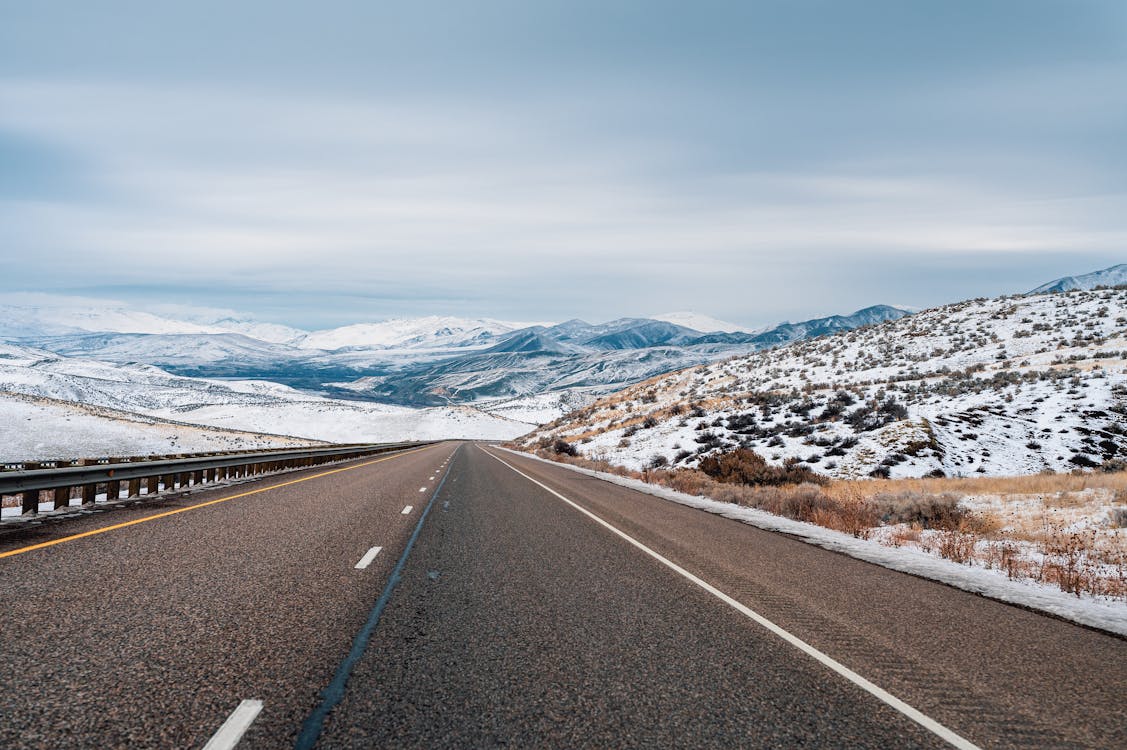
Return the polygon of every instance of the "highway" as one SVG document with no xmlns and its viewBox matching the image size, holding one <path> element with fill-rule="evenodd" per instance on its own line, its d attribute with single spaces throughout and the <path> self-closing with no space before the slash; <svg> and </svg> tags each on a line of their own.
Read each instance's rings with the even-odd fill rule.
<svg viewBox="0 0 1127 750">
<path fill-rule="evenodd" d="M 804 543 L 487 446 L 450 441 L 425 448 L 272 476 L 0 535 L 0 748 L 238 748 L 690 747 L 1076 747 L 1127 747 L 1127 641 L 843 556 Z"/>
</svg>

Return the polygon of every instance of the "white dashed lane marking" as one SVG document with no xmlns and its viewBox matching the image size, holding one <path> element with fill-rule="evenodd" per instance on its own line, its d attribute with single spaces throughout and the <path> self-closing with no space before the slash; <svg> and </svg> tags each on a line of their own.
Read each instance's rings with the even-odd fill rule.
<svg viewBox="0 0 1127 750">
<path fill-rule="evenodd" d="M 203 748 L 203 750 L 230 750 L 235 747 L 251 724 L 263 708 L 263 701 L 254 699 L 248 699 L 241 702 Z"/>
<path fill-rule="evenodd" d="M 366 569 L 371 563 L 382 549 L 380 546 L 375 546 L 368 550 L 365 554 L 355 566 L 356 569 Z"/>
</svg>

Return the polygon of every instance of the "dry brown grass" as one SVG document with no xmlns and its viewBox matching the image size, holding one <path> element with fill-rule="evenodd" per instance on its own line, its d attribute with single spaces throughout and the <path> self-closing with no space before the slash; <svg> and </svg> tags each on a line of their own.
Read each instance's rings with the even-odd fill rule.
<svg viewBox="0 0 1127 750">
<path fill-rule="evenodd" d="M 883 539 L 893 546 L 912 545 L 963 565 L 974 563 L 1005 572 L 1009 578 L 1034 580 L 1056 586 L 1068 593 L 1127 599 L 1127 530 L 1113 524 L 1109 529 L 1069 530 L 1069 521 L 1093 499 L 1089 490 L 1103 490 L 1117 505 L 1127 499 L 1127 473 L 994 478 L 882 480 L 835 480 L 824 486 L 809 483 L 775 486 L 754 486 L 719 482 L 701 471 L 686 469 L 632 471 L 605 461 L 562 455 L 543 450 L 536 453 L 545 458 L 664 486 L 687 494 L 750 507 L 866 538 L 884 522 L 895 529 Z M 1005 520 L 993 511 L 969 511 L 959 503 L 966 495 L 992 495 L 1002 497 L 1039 496 L 1043 504 L 1041 514 Z"/>
<path fill-rule="evenodd" d="M 882 492 L 905 490 L 934 495 L 945 493 L 963 494 L 1022 495 L 1065 493 L 1074 493 L 1087 489 L 1098 488 L 1127 493 L 1127 472 L 1110 473 L 1058 474 L 1042 474 L 1008 477 L 987 477 L 844 480 L 839 480 L 833 484 L 861 484 L 870 496 Z"/>
</svg>

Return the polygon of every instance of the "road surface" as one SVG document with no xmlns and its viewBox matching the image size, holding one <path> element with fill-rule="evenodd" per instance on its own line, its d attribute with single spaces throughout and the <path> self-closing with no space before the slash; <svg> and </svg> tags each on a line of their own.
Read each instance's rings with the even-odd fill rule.
<svg viewBox="0 0 1127 750">
<path fill-rule="evenodd" d="M 842 556 L 804 543 L 486 446 L 448 443 L 215 489 L 0 536 L 0 747 L 154 747 L 327 748 L 428 747 L 1126 747 L 1127 641 Z"/>
</svg>

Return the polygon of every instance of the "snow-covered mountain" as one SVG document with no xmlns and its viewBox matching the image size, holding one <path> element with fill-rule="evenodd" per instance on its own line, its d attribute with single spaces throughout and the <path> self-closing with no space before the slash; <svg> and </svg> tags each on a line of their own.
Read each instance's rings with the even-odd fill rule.
<svg viewBox="0 0 1127 750">
<path fill-rule="evenodd" d="M 233 379 L 265 379 L 317 394 L 417 407 L 471 404 L 483 399 L 509 399 L 507 411 L 546 415 L 548 402 L 562 409 L 669 370 L 712 361 L 808 336 L 814 336 L 905 314 L 896 308 L 873 308 L 853 314 L 783 325 L 759 332 L 701 330 L 653 318 L 623 318 L 594 325 L 578 319 L 558 324 L 533 324 L 436 316 L 360 324 L 311 333 L 260 322 L 226 311 L 170 306 L 139 312 L 119 303 L 67 298 L 55 309 L 39 298 L 12 306 L 9 329 L 0 328 L 0 338 L 65 355 L 121 364 L 147 363 L 181 376 Z M 734 327 L 701 315 L 692 322 L 705 328 Z M 511 401 L 556 392 L 560 395 L 522 405 Z"/>
<path fill-rule="evenodd" d="M 863 327 L 901 318 L 912 313 L 908 309 L 886 305 L 875 305 L 857 311 L 848 315 L 836 315 L 794 323 L 786 322 L 769 328 L 751 336 L 748 340 L 753 342 L 760 348 L 764 348 L 810 338 L 814 338 Z M 739 334 L 731 334 L 724 339 L 730 341 L 738 340 Z M 720 341 L 720 336 L 712 335 L 705 340 L 709 341 Z"/>
<path fill-rule="evenodd" d="M 219 333 L 219 329 L 185 321 L 165 318 L 146 312 L 128 309 L 123 307 L 66 305 L 60 306 L 0 305 L 0 337 L 11 339 L 73 334 L 88 332 L 119 332 L 151 334 Z"/>
<path fill-rule="evenodd" d="M 517 323 L 486 319 L 468 319 L 440 316 L 428 316 L 409 319 L 395 319 L 374 323 L 363 323 L 309 333 L 294 340 L 296 346 L 330 351 L 348 348 L 383 349 L 431 349 L 484 348 L 493 344 L 503 335 L 537 324 Z"/>
<path fill-rule="evenodd" d="M 1035 473 L 1095 466 L 1109 459 L 1127 457 L 1127 288 L 974 300 L 929 310 L 883 324 L 796 343 L 657 377 L 603 398 L 524 438 L 526 446 L 568 440 L 587 455 L 638 469 L 651 462 L 693 467 L 703 456 L 741 446 L 751 448 L 775 464 L 794 459 L 819 472 L 840 477 Z"/>
<path fill-rule="evenodd" d="M 683 311 L 648 316 L 652 319 L 674 324 L 686 328 L 707 333 L 717 332 L 726 333 L 758 333 L 768 327 L 750 328 L 718 319 L 691 311 Z"/>
<path fill-rule="evenodd" d="M 824 334 L 905 315 L 905 311 L 883 305 L 846 316 L 835 316 L 794 324 L 788 323 L 758 334 L 738 333 L 703 333 L 662 321 L 626 318 L 595 325 L 574 319 L 551 327 L 535 327 L 514 333 L 497 346 L 431 362 L 418 362 L 384 373 L 331 384 L 335 388 L 395 403 L 426 404 L 535 397 L 526 408 L 545 414 L 542 393 L 581 391 L 588 395 L 609 393 L 658 374 L 698 364 L 712 362 L 800 338 Z M 570 398 L 557 400 L 561 407 L 575 402 Z"/>
<path fill-rule="evenodd" d="M 167 334 L 91 333 L 40 339 L 37 343 L 53 352 L 68 356 L 86 356 L 105 361 L 125 363 L 133 362 L 176 367 L 180 375 L 192 370 L 224 365 L 248 367 L 257 362 L 265 362 L 273 364 L 292 363 L 309 357 L 308 351 L 235 333 L 189 334 L 179 333 Z"/>
<path fill-rule="evenodd" d="M 1076 276 L 1068 276 L 1049 282 L 1032 290 L 1027 294 L 1037 294 L 1079 290 L 1090 290 L 1099 287 L 1113 287 L 1127 285 L 1127 264 L 1119 264 L 1102 270 Z"/>
<path fill-rule="evenodd" d="M 138 309 L 120 301 L 21 293 L 9 296 L 0 307 L 0 340 L 38 339 L 43 337 L 75 335 L 86 333 L 175 334 L 241 334 L 271 343 L 288 342 L 306 332 L 290 327 L 256 321 L 221 311 L 181 306 L 166 306 L 157 312 Z"/>
<path fill-rule="evenodd" d="M 207 325 L 226 333 L 237 334 L 269 343 L 276 344 L 288 344 L 305 335 L 306 331 L 288 326 L 258 321 L 250 318 L 223 316 L 209 321 Z"/>
</svg>

